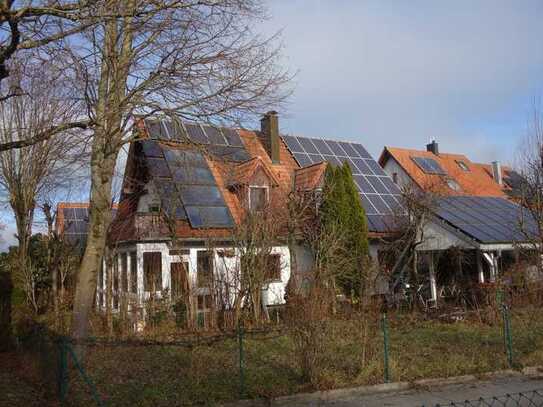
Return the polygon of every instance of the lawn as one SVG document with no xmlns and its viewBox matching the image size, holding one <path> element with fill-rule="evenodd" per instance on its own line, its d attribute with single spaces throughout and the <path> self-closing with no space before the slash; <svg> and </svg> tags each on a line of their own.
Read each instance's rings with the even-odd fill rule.
<svg viewBox="0 0 543 407">
<path fill-rule="evenodd" d="M 291 334 L 260 336 L 244 339 L 244 389 L 240 387 L 238 341 L 232 338 L 209 345 L 193 346 L 120 346 L 100 345 L 89 347 L 85 367 L 103 399 L 115 406 L 151 406 L 197 404 L 209 405 L 234 400 L 242 396 L 248 398 L 267 398 L 299 392 L 379 383 L 383 383 L 383 339 L 379 324 L 365 325 L 357 321 L 335 321 L 328 325 L 319 343 L 318 372 L 314 381 L 306 380 L 300 368 L 300 355 Z M 409 316 L 389 316 L 391 380 L 396 381 L 410 381 L 418 379 L 474 374 L 508 368 L 501 324 L 491 326 L 474 321 L 447 323 L 423 320 Z M 532 309 L 517 314 L 512 317 L 514 360 L 516 367 L 543 364 L 543 317 L 540 310 Z M 70 403 L 74 405 L 93 405 L 87 387 L 73 371 L 69 394 Z"/>
</svg>

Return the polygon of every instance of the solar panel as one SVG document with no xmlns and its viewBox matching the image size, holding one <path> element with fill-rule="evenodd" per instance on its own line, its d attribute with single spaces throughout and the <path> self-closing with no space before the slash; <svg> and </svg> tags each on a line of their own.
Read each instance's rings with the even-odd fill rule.
<svg viewBox="0 0 543 407">
<path fill-rule="evenodd" d="M 303 167 L 319 162 L 325 161 L 333 165 L 341 165 L 346 161 L 350 166 L 356 186 L 360 195 L 362 204 L 367 214 L 373 216 L 371 221 L 368 217 L 368 226 L 370 231 L 383 232 L 388 231 L 392 223 L 390 218 L 393 213 L 398 213 L 401 206 L 401 192 L 379 165 L 368 153 L 362 145 L 354 143 L 330 140 L 312 139 L 287 135 L 282 137 L 285 143 L 299 165 Z"/>
<path fill-rule="evenodd" d="M 144 155 L 147 157 L 163 157 L 162 149 L 160 147 L 159 143 L 153 140 L 144 140 L 140 142 L 143 150 Z"/>
<path fill-rule="evenodd" d="M 185 123 L 185 128 L 187 132 L 187 134 L 190 140 L 196 143 L 201 144 L 209 144 L 209 140 L 207 136 L 199 125 L 195 124 Z"/>
<path fill-rule="evenodd" d="M 533 219 L 522 207 L 503 198 L 492 197 L 454 196 L 439 199 L 438 204 L 437 215 L 451 225 L 481 243 L 510 243 L 528 241 L 527 236 L 536 231 L 536 225 Z M 521 218 L 524 224 L 521 228 Z"/>
<path fill-rule="evenodd" d="M 203 155 L 198 151 L 194 150 L 173 148 L 162 146 L 171 177 L 169 181 L 157 184 L 163 208 L 165 212 L 176 219 L 188 219 L 192 227 L 196 228 L 205 227 L 233 227 L 233 220 L 213 175 Z M 241 150 L 237 147 L 230 147 L 236 150 Z"/>
<path fill-rule="evenodd" d="M 227 141 L 226 140 L 222 134 L 221 130 L 215 127 L 207 126 L 202 126 L 202 128 L 206 134 L 211 144 L 222 145 L 227 145 Z"/>
<path fill-rule="evenodd" d="M 437 161 L 432 158 L 422 157 L 410 157 L 425 173 L 430 174 L 442 175 L 446 175 L 446 173 Z"/>
</svg>

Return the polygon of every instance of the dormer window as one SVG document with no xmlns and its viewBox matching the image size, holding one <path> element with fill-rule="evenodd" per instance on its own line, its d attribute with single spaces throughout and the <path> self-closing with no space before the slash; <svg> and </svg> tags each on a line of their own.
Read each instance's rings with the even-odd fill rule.
<svg viewBox="0 0 543 407">
<path fill-rule="evenodd" d="M 268 187 L 262 186 L 249 186 L 249 209 L 252 211 L 262 211 L 267 206 L 268 200 Z"/>
</svg>

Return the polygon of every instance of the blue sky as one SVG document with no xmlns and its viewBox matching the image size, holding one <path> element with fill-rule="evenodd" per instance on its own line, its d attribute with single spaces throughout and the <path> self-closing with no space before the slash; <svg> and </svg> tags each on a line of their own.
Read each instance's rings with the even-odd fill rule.
<svg viewBox="0 0 543 407">
<path fill-rule="evenodd" d="M 489 161 L 497 159 L 510 164 L 525 130 L 533 99 L 543 97 L 543 1 L 485 1 L 454 1 L 268 0 L 270 18 L 260 26 L 265 34 L 282 30 L 283 62 L 296 75 L 293 95 L 285 109 L 280 111 L 280 125 L 283 132 L 301 135 L 359 141 L 377 158 L 384 145 L 414 148 L 423 148 L 433 137 L 439 142 L 441 151 L 466 153 L 472 160 Z M 2 211 L 0 221 L 8 226 L 1 234 L 0 250 L 13 241 L 13 221 L 8 211 Z"/>
<path fill-rule="evenodd" d="M 442 151 L 463 152 L 474 160 L 489 161 L 496 159 L 509 163 L 526 127 L 527 118 L 534 99 L 543 91 L 543 1 L 368 1 L 346 0 L 327 1 L 311 0 L 269 0 L 270 19 L 265 24 L 265 31 L 282 30 L 285 61 L 292 71 L 297 71 L 295 92 L 281 122 L 282 130 L 289 133 L 360 141 L 377 157 L 385 145 L 421 148 L 433 137 L 440 143 Z"/>
</svg>

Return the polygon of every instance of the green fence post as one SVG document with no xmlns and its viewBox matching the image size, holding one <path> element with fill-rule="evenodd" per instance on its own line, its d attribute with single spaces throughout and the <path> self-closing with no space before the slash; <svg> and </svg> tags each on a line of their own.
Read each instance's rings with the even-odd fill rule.
<svg viewBox="0 0 543 407">
<path fill-rule="evenodd" d="M 509 309 L 507 305 L 504 300 L 504 294 L 502 290 L 498 290 L 497 295 L 497 299 L 502 312 L 503 326 L 504 349 L 506 350 L 507 360 L 509 367 L 513 367 L 513 357 L 512 340 L 511 325 Z"/>
<path fill-rule="evenodd" d="M 239 354 L 239 386 L 240 386 L 239 390 L 240 398 L 243 398 L 245 394 L 244 371 L 244 365 L 243 342 L 243 326 L 241 321 L 238 321 L 238 332 Z"/>
<path fill-rule="evenodd" d="M 389 364 L 389 359 L 388 350 L 389 346 L 388 342 L 389 340 L 388 335 L 388 331 L 387 316 L 386 311 L 382 313 L 381 325 L 383 333 L 384 349 L 384 379 L 385 383 L 389 383 L 390 379 Z"/>
</svg>

